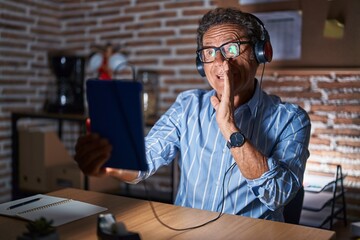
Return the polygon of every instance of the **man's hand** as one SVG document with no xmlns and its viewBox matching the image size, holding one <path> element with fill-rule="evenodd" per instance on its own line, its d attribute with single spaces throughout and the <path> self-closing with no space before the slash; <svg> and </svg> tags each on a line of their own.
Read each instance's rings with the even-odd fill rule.
<svg viewBox="0 0 360 240">
<path fill-rule="evenodd" d="M 97 134 L 91 133 L 80 137 L 77 141 L 75 149 L 76 153 L 74 158 L 77 163 L 79 167 L 85 175 L 96 176 L 101 176 L 106 175 L 106 169 L 102 167 L 105 162 L 110 158 L 111 154 L 112 147 L 106 139 L 102 138 Z"/>
<path fill-rule="evenodd" d="M 234 82 L 231 70 L 229 66 L 229 62 L 224 60 L 223 65 L 223 75 L 224 87 L 223 92 L 221 96 L 212 96 L 211 103 L 216 111 L 216 119 L 219 127 L 224 137 L 228 140 L 232 133 L 238 131 L 234 119 Z M 217 98 L 220 97 L 221 99 Z"/>
<path fill-rule="evenodd" d="M 75 159 L 79 167 L 85 175 L 94 176 L 100 177 L 105 175 L 114 177 L 122 181 L 131 182 L 137 178 L 140 172 L 136 171 L 126 170 L 121 169 L 109 168 L 102 168 L 103 164 L 110 158 L 111 154 L 112 147 L 110 143 L 105 139 L 100 137 L 98 134 L 88 133 L 88 134 L 80 137 L 77 141 L 75 149 L 76 150 Z"/>
</svg>

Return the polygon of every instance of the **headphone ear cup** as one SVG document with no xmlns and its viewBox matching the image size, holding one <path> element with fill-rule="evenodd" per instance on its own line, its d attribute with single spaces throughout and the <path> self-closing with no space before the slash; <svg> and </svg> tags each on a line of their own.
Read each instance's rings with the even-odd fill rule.
<svg viewBox="0 0 360 240">
<path fill-rule="evenodd" d="M 205 73 L 203 64 L 200 59 L 198 55 L 196 58 L 196 66 L 199 73 L 202 77 L 205 77 Z"/>
<path fill-rule="evenodd" d="M 264 63 L 271 62 L 273 55 L 272 47 L 270 41 L 266 40 L 264 41 L 259 41 L 255 44 L 254 51 L 255 56 L 258 63 L 260 64 Z"/>
</svg>

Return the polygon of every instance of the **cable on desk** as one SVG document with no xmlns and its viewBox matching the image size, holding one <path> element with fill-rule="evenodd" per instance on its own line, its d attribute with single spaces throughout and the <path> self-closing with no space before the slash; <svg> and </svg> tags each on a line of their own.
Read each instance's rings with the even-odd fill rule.
<svg viewBox="0 0 360 240">
<path fill-rule="evenodd" d="M 172 230 L 177 231 L 182 231 L 191 230 L 202 227 L 210 223 L 217 221 L 223 214 L 225 197 L 225 182 L 226 176 L 228 173 L 230 171 L 235 167 L 236 163 L 233 163 L 226 171 L 224 176 L 223 179 L 223 187 L 222 192 L 223 198 L 221 206 L 221 209 L 218 215 L 214 218 L 208 221 L 201 224 L 190 227 L 182 228 L 178 228 L 172 227 L 162 221 L 158 215 L 157 216 L 156 210 L 151 199 L 147 189 L 146 183 L 146 179 L 142 181 L 145 189 L 145 193 L 152 210 L 153 213 L 158 222 L 165 227 Z"/>
</svg>

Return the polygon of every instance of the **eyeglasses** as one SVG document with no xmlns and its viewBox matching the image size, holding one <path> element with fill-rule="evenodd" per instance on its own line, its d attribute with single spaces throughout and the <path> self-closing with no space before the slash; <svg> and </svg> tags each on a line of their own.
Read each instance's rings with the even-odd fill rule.
<svg viewBox="0 0 360 240">
<path fill-rule="evenodd" d="M 223 44 L 219 47 L 207 47 L 200 49 L 196 52 L 199 57 L 200 61 L 204 63 L 210 63 L 214 61 L 216 57 L 216 52 L 220 50 L 220 51 L 222 55 L 225 59 L 232 59 L 238 57 L 240 54 L 240 45 L 243 44 L 250 44 L 250 41 L 235 41 L 233 42 L 228 42 Z"/>
</svg>

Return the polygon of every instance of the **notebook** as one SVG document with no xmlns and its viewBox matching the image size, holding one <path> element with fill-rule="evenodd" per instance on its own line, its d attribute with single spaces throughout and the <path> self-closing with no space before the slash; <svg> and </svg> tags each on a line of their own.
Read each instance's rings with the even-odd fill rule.
<svg viewBox="0 0 360 240">
<path fill-rule="evenodd" d="M 0 204 L 0 214 L 3 215 L 22 218 L 27 220 L 34 221 L 40 218 L 40 217 L 44 217 L 48 220 L 53 220 L 52 226 L 56 227 L 82 218 L 102 212 L 108 210 L 106 208 L 91 204 L 71 199 L 50 196 L 41 194 L 38 194 L 33 196 L 20 199 L 13 201 Z"/>
<path fill-rule="evenodd" d="M 91 125 L 91 132 L 97 133 L 108 140 L 112 146 L 111 158 L 105 163 L 104 167 L 110 167 L 120 169 L 124 169 L 146 171 L 148 167 L 145 156 L 144 132 L 143 113 L 142 90 L 142 85 L 140 82 L 125 80 L 107 80 L 89 79 L 86 83 L 88 108 Z"/>
</svg>

